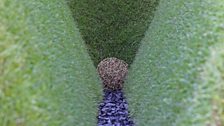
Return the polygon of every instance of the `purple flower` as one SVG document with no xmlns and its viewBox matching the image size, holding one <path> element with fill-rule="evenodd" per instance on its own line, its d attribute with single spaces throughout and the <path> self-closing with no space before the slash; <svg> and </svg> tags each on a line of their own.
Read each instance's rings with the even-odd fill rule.
<svg viewBox="0 0 224 126">
<path fill-rule="evenodd" d="M 133 121 L 130 117 L 129 115 L 127 102 L 124 96 L 122 90 L 113 90 L 105 89 L 104 92 L 104 97 L 103 101 L 99 104 L 98 120 L 98 126 L 134 126 L 134 122 Z"/>
</svg>

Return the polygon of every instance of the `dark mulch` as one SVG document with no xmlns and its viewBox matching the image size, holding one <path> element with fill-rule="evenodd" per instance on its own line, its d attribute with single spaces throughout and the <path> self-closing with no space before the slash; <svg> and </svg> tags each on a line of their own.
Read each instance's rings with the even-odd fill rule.
<svg viewBox="0 0 224 126">
<path fill-rule="evenodd" d="M 104 91 L 104 97 L 103 102 L 101 102 L 99 106 L 98 119 L 98 126 L 134 126 L 134 123 L 132 119 L 130 118 L 128 110 L 128 105 L 126 100 L 123 94 L 122 90 L 116 90 L 114 91 L 106 89 Z"/>
</svg>

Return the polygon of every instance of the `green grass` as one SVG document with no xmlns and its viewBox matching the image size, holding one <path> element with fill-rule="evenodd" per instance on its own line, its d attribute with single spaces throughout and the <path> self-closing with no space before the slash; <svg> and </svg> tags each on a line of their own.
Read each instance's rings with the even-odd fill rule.
<svg viewBox="0 0 224 126">
<path fill-rule="evenodd" d="M 101 93 L 100 86 L 95 69 L 88 55 L 83 41 L 76 26 L 73 21 L 70 11 L 65 2 L 58 0 L 28 0 L 21 0 L 17 1 L 11 0 L 0 0 L 0 85 L 0 126 L 55 126 L 59 125 L 69 126 L 73 125 L 82 126 L 90 126 L 96 123 L 97 103 L 101 98 Z"/>
<path fill-rule="evenodd" d="M 127 83 L 126 81 L 125 91 L 128 98 L 129 107 L 137 125 L 142 126 L 194 126 L 217 125 L 224 125 L 224 105 L 223 103 L 224 97 L 223 93 L 224 89 L 224 65 L 224 30 L 223 26 L 224 18 L 224 2 L 221 0 L 195 1 L 174 0 L 161 0 L 154 17 L 146 33 L 139 50 L 129 72 Z"/>
<path fill-rule="evenodd" d="M 79 29 L 88 48 L 89 53 L 91 57 L 94 62 L 95 66 L 103 59 L 107 57 L 116 57 L 125 60 L 129 64 L 131 64 L 134 58 L 140 42 L 144 34 L 147 29 L 149 24 L 153 18 L 153 14 L 159 0 L 102 0 L 104 1 L 98 0 L 67 0 L 68 4 L 71 8 L 74 19 L 77 21 Z"/>
</svg>

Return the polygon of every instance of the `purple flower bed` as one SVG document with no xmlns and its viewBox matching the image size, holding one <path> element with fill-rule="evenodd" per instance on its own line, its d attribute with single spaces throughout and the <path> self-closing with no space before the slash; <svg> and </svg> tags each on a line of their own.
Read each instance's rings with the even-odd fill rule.
<svg viewBox="0 0 224 126">
<path fill-rule="evenodd" d="M 102 101 L 99 105 L 98 120 L 98 126 L 134 126 L 134 123 L 132 119 L 130 118 L 128 110 L 128 105 L 126 100 L 123 94 L 122 90 L 114 90 L 116 91 L 105 89 L 104 92 L 104 96 L 103 103 Z"/>
</svg>

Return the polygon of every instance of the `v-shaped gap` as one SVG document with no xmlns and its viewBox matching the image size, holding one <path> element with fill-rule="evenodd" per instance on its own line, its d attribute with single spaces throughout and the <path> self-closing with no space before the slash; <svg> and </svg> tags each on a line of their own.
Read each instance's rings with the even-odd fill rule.
<svg viewBox="0 0 224 126">
<path fill-rule="evenodd" d="M 134 59 L 136 53 L 140 44 L 141 39 L 144 37 L 144 34 L 154 16 L 154 12 L 160 0 L 107 0 L 103 1 L 97 0 L 67 0 L 69 6 L 72 12 L 74 18 L 77 23 L 83 38 L 87 46 L 88 51 L 90 56 L 93 61 L 95 66 L 103 59 L 107 57 L 116 57 L 124 60 L 130 65 Z"/>
</svg>

